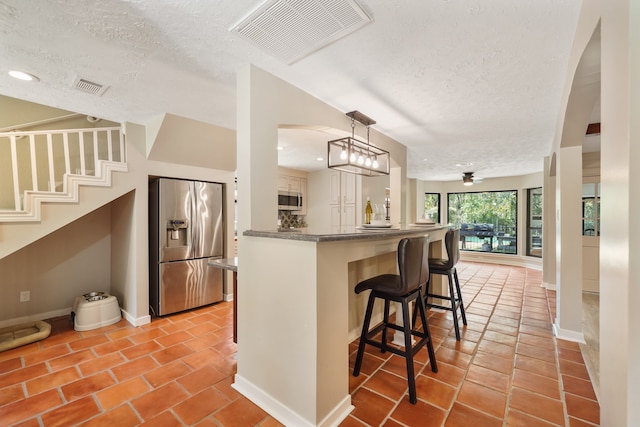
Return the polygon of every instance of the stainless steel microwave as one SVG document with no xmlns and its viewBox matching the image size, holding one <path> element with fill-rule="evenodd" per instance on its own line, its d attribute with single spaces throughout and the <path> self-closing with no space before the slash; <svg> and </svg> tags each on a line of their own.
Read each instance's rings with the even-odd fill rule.
<svg viewBox="0 0 640 427">
<path fill-rule="evenodd" d="M 294 211 L 301 210 L 303 201 L 302 198 L 302 193 L 279 190 L 278 193 L 278 210 L 289 210 Z"/>
</svg>

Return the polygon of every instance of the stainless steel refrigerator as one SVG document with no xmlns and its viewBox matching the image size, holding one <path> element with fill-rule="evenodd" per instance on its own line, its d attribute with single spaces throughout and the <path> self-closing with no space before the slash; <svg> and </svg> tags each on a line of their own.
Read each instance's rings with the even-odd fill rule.
<svg viewBox="0 0 640 427">
<path fill-rule="evenodd" d="M 182 311 L 223 300 L 223 274 L 221 269 L 206 266 L 210 258 L 223 258 L 224 241 L 222 184 L 165 178 L 152 180 L 149 191 L 150 235 L 150 290 L 149 295 L 152 314 L 159 316 Z"/>
</svg>

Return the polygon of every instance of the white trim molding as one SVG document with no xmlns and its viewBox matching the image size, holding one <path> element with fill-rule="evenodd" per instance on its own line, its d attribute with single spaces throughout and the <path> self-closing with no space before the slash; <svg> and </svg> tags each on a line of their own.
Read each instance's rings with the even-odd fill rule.
<svg viewBox="0 0 640 427">
<path fill-rule="evenodd" d="M 586 344 L 583 333 L 574 331 L 566 330 L 559 327 L 556 320 L 553 324 L 553 331 L 556 338 L 561 339 L 568 341 L 575 342 L 582 344 Z"/>
<path fill-rule="evenodd" d="M 27 316 L 0 321 L 0 328 L 2 328 L 24 323 L 35 321 L 50 319 L 58 317 L 69 316 L 73 308 L 69 307 L 63 309 L 55 310 L 43 313 L 35 314 Z"/>
<path fill-rule="evenodd" d="M 347 395 L 326 417 L 317 424 L 311 422 L 289 408 L 238 374 L 234 375 L 234 382 L 231 386 L 280 422 L 286 426 L 309 427 L 337 427 L 350 414 L 354 407 L 351 403 L 351 396 Z"/>
<path fill-rule="evenodd" d="M 488 263 L 489 264 L 496 264 L 513 266 L 529 268 L 542 271 L 542 258 L 517 255 L 501 254 L 486 252 L 464 251 L 460 251 L 460 259 L 463 261 Z"/>
<path fill-rule="evenodd" d="M 151 316 L 149 315 L 142 316 L 138 318 L 133 317 L 133 316 L 123 309 L 121 309 L 124 318 L 132 325 L 136 327 L 142 326 L 151 323 Z"/>
<path fill-rule="evenodd" d="M 550 283 L 544 282 L 540 285 L 543 287 L 548 290 L 556 291 L 557 289 L 556 284 L 554 283 Z"/>
</svg>

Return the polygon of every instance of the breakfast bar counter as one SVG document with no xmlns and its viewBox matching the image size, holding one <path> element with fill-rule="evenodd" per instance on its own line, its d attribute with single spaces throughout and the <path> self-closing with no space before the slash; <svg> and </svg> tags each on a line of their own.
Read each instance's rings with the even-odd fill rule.
<svg viewBox="0 0 640 427">
<path fill-rule="evenodd" d="M 385 229 L 354 229 L 339 233 L 308 229 L 304 231 L 248 230 L 242 234 L 238 269 L 242 268 L 238 290 L 238 330 L 237 369 L 233 387 L 286 426 L 336 426 L 353 410 L 348 386 L 349 374 L 348 344 L 359 335 L 366 304 L 365 295 L 354 295 L 354 287 L 360 281 L 382 273 L 396 273 L 396 250 L 400 238 L 428 234 L 432 256 L 442 256 L 442 242 L 448 226 L 408 226 Z"/>
<path fill-rule="evenodd" d="M 306 229 L 291 229 L 269 230 L 248 230 L 243 233 L 244 236 L 265 237 L 292 240 L 296 240 L 318 242 L 325 242 L 363 240 L 377 240 L 383 237 L 393 237 L 397 236 L 406 237 L 412 235 L 420 235 L 431 232 L 449 228 L 438 224 L 430 226 L 416 225 L 418 224 L 401 227 L 348 227 L 344 230 L 339 232 L 332 232 L 321 228 L 317 229 L 312 228 Z"/>
</svg>

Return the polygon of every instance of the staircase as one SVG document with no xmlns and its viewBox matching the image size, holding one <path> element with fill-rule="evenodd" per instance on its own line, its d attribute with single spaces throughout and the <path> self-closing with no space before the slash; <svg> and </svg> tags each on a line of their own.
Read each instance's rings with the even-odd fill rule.
<svg viewBox="0 0 640 427">
<path fill-rule="evenodd" d="M 0 132 L 0 223 L 35 222 L 41 221 L 41 203 L 79 203 L 80 186 L 111 186 L 113 171 L 127 172 L 125 139 L 120 127 L 36 131 Z"/>
</svg>

